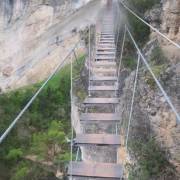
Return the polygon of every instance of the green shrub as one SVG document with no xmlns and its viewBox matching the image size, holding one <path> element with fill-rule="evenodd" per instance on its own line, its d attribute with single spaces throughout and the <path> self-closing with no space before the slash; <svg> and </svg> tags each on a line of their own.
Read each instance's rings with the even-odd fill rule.
<svg viewBox="0 0 180 180">
<path fill-rule="evenodd" d="M 128 17 L 129 23 L 131 27 L 131 31 L 132 31 L 136 41 L 141 45 L 143 45 L 148 39 L 150 32 L 150 28 L 141 21 L 135 17 L 135 16 L 130 13 L 128 13 Z M 136 12 L 141 14 L 141 16 L 142 18 L 144 14 L 147 10 L 152 8 L 155 4 L 160 3 L 160 0 L 128 0 L 129 4 L 129 5 L 131 8 L 136 10 Z"/>
<path fill-rule="evenodd" d="M 142 13 L 143 13 L 149 9 L 150 9 L 156 4 L 160 3 L 160 0 L 128 0 L 129 4 L 136 9 L 137 12 Z"/>
<path fill-rule="evenodd" d="M 151 67 L 151 68 L 157 79 L 159 79 L 161 74 L 165 71 L 166 67 L 166 65 L 154 65 L 152 66 Z M 153 89 L 155 89 L 157 86 L 155 81 L 153 77 L 149 71 L 148 71 L 146 75 L 145 76 L 145 80 L 148 85 Z"/>
<path fill-rule="evenodd" d="M 7 157 L 6 155 L 7 160 L 11 160 L 16 161 L 22 157 L 23 153 L 21 149 L 19 148 L 17 149 L 12 149 L 8 152 Z"/>
<path fill-rule="evenodd" d="M 128 18 L 131 29 L 130 29 L 135 39 L 139 44 L 141 46 L 146 42 L 148 41 L 150 33 L 150 28 L 148 26 L 141 22 L 141 21 L 131 14 L 128 14 Z"/>
<path fill-rule="evenodd" d="M 131 150 L 134 156 L 137 161 L 137 165 L 129 165 L 130 172 L 129 176 L 129 180 L 148 180 L 152 178 L 153 177 L 157 177 L 164 173 L 164 170 L 167 169 L 172 170 L 172 168 L 167 159 L 165 151 L 162 151 L 158 145 L 153 138 L 151 139 L 149 139 L 146 143 L 140 140 L 131 140 L 131 142 L 129 144 L 130 152 Z M 167 171 L 166 173 L 168 174 L 169 172 Z"/>
<path fill-rule="evenodd" d="M 12 178 L 10 179 L 13 180 L 24 180 L 28 174 L 29 170 L 29 168 L 27 164 L 25 163 L 21 163 L 15 168 L 15 172 Z"/>
<path fill-rule="evenodd" d="M 125 68 L 130 68 L 128 69 L 134 70 L 136 67 L 137 63 L 135 59 L 131 57 L 126 57 L 124 58 L 123 59 L 123 64 Z"/>
<path fill-rule="evenodd" d="M 71 84 L 70 77 L 70 65 L 66 65 L 56 74 L 37 98 L 33 103 L 26 113 L 25 113 L 16 126 L 1 145 L 0 152 L 0 163 L 7 167 L 9 176 L 15 177 L 19 180 L 26 174 L 26 168 L 20 167 L 15 171 L 15 167 L 17 166 L 16 161 L 19 160 L 18 163 L 28 162 L 24 159 L 20 157 L 31 154 L 35 155 L 41 159 L 47 159 L 48 150 L 50 149 L 54 150 L 54 154 L 48 158 L 53 161 L 57 158 L 57 154 L 63 156 L 66 157 L 66 153 L 69 152 L 69 147 L 67 143 L 65 143 L 65 135 L 69 135 L 71 126 L 70 119 L 70 88 Z M 21 88 L 15 91 L 0 95 L 0 134 L 2 134 L 12 121 L 17 114 L 28 101 L 37 90 L 41 86 L 42 82 L 36 84 Z M 73 64 L 74 68 L 73 75 L 77 76 L 80 72 L 83 66 L 84 60 L 84 55 L 80 56 L 78 62 L 77 66 L 75 61 Z M 37 172 L 39 178 L 40 177 L 42 170 Z M 36 168 L 31 168 L 32 173 L 36 171 Z M 57 153 L 55 146 L 55 144 L 59 146 Z M 57 119 L 59 121 L 53 121 Z M 45 175 L 48 173 L 44 173 Z"/>
<path fill-rule="evenodd" d="M 158 45 L 157 47 L 153 49 L 151 54 L 150 61 L 151 59 L 151 64 L 158 65 L 162 65 L 166 63 L 167 61 L 167 59 L 164 55 L 162 50 Z"/>
<path fill-rule="evenodd" d="M 155 48 L 154 48 L 151 54 L 150 60 L 151 60 L 150 62 L 151 68 L 153 72 L 157 78 L 158 79 L 162 78 L 161 77 L 161 74 L 163 74 L 167 67 L 167 60 L 163 53 L 161 48 L 159 46 Z M 145 76 L 147 84 L 153 89 L 155 89 L 156 85 L 156 83 L 154 79 L 150 73 L 151 72 L 147 72 Z"/>
</svg>

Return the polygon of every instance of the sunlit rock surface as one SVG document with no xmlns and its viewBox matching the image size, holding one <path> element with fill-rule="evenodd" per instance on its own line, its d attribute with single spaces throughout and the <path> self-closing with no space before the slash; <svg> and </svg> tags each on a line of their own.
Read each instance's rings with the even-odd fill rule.
<svg viewBox="0 0 180 180">
<path fill-rule="evenodd" d="M 73 29 L 77 29 L 77 32 L 95 20 L 101 5 L 101 1 L 96 0 L 87 4 L 90 0 L 82 1 L 60 0 L 2 0 L 0 3 L 0 90 L 3 91 L 16 88 L 42 80 L 49 75 L 49 74 L 72 48 L 79 39 L 78 34 L 72 34 Z M 87 10 L 91 11 L 94 14 L 89 14 Z"/>
<path fill-rule="evenodd" d="M 178 0 L 162 0 L 161 3 L 162 4 L 157 5 L 152 9 L 145 14 L 147 15 L 145 15 L 149 21 L 154 27 L 158 29 L 165 35 L 170 39 L 179 44 L 180 42 L 180 1 Z M 161 36 L 154 32 L 152 32 L 151 37 L 154 38 L 158 38 L 159 42 L 160 42 L 166 56 L 174 63 L 178 62 L 180 57 L 179 49 L 173 45 L 165 39 L 161 37 Z"/>
</svg>

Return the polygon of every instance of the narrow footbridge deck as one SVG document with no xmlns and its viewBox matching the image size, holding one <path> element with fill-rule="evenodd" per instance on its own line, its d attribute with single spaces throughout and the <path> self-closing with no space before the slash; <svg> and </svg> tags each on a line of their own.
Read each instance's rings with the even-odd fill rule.
<svg viewBox="0 0 180 180">
<path fill-rule="evenodd" d="M 115 76 L 93 76 L 89 79 L 92 81 L 117 81 L 117 77 Z"/>
<path fill-rule="evenodd" d="M 80 145 L 99 145 L 103 146 L 110 145 L 119 146 L 120 144 L 120 136 L 118 135 L 102 134 L 77 134 L 75 140 L 75 144 Z"/>
<path fill-rule="evenodd" d="M 69 164 L 68 173 L 69 175 L 72 174 L 77 177 L 83 177 L 100 178 L 104 178 L 102 179 L 111 178 L 120 179 L 120 176 L 121 178 L 123 173 L 122 168 L 122 166 L 118 164 L 106 163 L 89 163 L 77 162 L 73 162 L 70 166 Z"/>
<path fill-rule="evenodd" d="M 85 99 L 84 104 L 94 105 L 95 104 L 118 104 L 119 103 L 119 99 L 117 98 L 89 98 L 89 97 Z"/>
<path fill-rule="evenodd" d="M 116 93 L 118 89 L 118 79 L 116 59 L 116 48 L 114 32 L 113 19 L 113 11 L 111 10 L 104 15 L 100 36 L 98 42 L 96 46 L 96 54 L 94 58 L 89 63 L 89 85 L 88 89 L 89 95 L 84 101 L 83 103 L 85 111 L 80 114 L 80 122 L 82 127 L 84 128 L 81 133 L 76 134 L 73 143 L 74 145 L 84 149 L 94 146 L 100 148 L 108 147 L 107 150 L 113 148 L 116 160 L 119 155 L 118 154 L 117 148 L 121 146 L 121 138 L 117 131 L 117 124 L 120 123 L 120 114 L 116 111 L 119 100 Z M 85 159 L 81 159 L 84 160 L 80 162 L 71 161 L 68 168 L 68 174 L 71 178 L 76 177 L 83 177 L 86 179 L 90 178 L 111 179 L 122 179 L 123 175 L 122 165 L 118 164 L 118 160 L 116 163 L 109 161 L 104 160 L 104 162 L 100 163 L 93 160 L 88 160 L 87 164 Z M 109 130 L 98 130 L 102 123 Z M 86 131 L 86 126 L 90 127 L 91 131 Z M 92 128 L 97 125 L 98 134 L 95 129 Z M 89 112 L 90 108 L 96 111 L 94 112 Z M 109 112 L 105 111 L 103 108 L 107 108 Z M 98 155 L 103 153 L 99 150 Z M 87 155 L 90 156 L 91 152 Z M 101 107 L 103 109 L 100 112 Z M 106 153 L 110 153 L 109 151 Z"/>
<path fill-rule="evenodd" d="M 117 86 L 91 86 L 87 89 L 90 91 L 111 91 L 118 90 Z"/>
<path fill-rule="evenodd" d="M 115 113 L 82 113 L 80 117 L 80 120 L 83 121 L 109 121 L 113 122 L 111 121 L 117 121 L 118 123 L 120 115 L 121 114 Z"/>
</svg>

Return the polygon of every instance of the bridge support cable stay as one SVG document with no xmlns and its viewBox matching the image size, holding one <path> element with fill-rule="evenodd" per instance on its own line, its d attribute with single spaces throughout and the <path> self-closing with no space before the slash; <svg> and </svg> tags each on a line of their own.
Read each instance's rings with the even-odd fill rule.
<svg viewBox="0 0 180 180">
<path fill-rule="evenodd" d="M 162 37 L 168 41 L 172 44 L 179 49 L 180 49 L 180 45 L 173 41 L 165 35 L 159 31 L 159 30 L 155 28 L 144 20 L 139 16 L 132 10 L 126 5 L 121 1 L 123 0 L 119 0 L 119 1 L 126 10 L 128 10 L 128 12 L 129 12 L 137 18 L 142 22 L 145 24 L 158 34 Z"/>
<path fill-rule="evenodd" d="M 178 121 L 179 124 L 180 122 L 180 116 L 178 112 L 175 107 L 171 101 L 170 97 L 167 94 L 163 88 L 161 84 L 155 75 L 147 61 L 139 48 L 135 40 L 127 26 L 125 27 L 127 27 L 127 31 L 137 51 L 146 67 L 151 74 L 157 85 L 161 91 L 165 99 L 171 108 L 174 113 L 175 113 L 177 121 Z"/>
<path fill-rule="evenodd" d="M 54 76 L 63 66 L 67 60 L 75 50 L 78 46 L 80 42 L 81 41 L 77 42 L 73 48 L 71 49 L 67 55 L 63 60 L 63 61 L 58 64 L 52 73 L 42 85 L 36 92 L 29 101 L 24 107 L 18 114 L 16 117 L 9 126 L 0 137 L 0 145 L 3 141 L 11 131 L 17 123 L 19 120 L 24 114 L 32 104 L 34 101 L 38 96 L 44 88 L 48 83 Z"/>
</svg>

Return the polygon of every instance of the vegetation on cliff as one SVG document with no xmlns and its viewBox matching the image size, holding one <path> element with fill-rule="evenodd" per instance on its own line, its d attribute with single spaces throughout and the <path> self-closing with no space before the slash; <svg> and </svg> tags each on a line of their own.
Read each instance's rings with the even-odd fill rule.
<svg viewBox="0 0 180 180">
<path fill-rule="evenodd" d="M 133 139 L 129 144 L 129 146 L 131 150 L 131 152 L 138 163 L 138 165 L 129 165 L 129 180 L 140 180 L 159 179 L 173 179 L 175 180 L 176 178 L 174 174 L 174 169 L 172 165 L 169 162 L 167 158 L 167 152 L 162 150 L 159 146 L 155 139 L 151 138 L 148 141 L 144 142 L 143 140 L 139 139 Z"/>
<path fill-rule="evenodd" d="M 48 179 L 48 177 L 55 177 L 54 175 L 59 167 L 61 172 L 65 172 L 65 167 L 70 157 L 69 145 L 66 140 L 66 138 L 70 137 L 70 109 L 71 111 L 70 102 L 70 65 L 67 65 L 59 71 L 49 83 L 47 86 L 37 98 L 29 109 L 24 115 L 13 130 L 1 145 L 0 152 L 0 179 L 6 180 L 7 179 L 17 180 L 26 179 Z M 40 83 L 30 86 L 5 94 L 0 94 L 0 134 L 4 131 L 12 121 L 17 114 L 28 101 L 36 90 L 40 87 L 41 83 Z M 79 65 L 74 65 L 73 73 L 76 77 L 79 73 L 79 68 L 82 67 L 84 60 L 84 55 L 78 59 Z"/>
<path fill-rule="evenodd" d="M 145 67 L 141 63 L 138 79 L 138 85 L 135 97 L 134 108 L 134 112 L 132 118 L 131 129 L 129 137 L 128 150 L 131 161 L 131 163 L 127 165 L 127 169 L 129 174 L 128 180 L 148 180 L 152 179 L 161 180 L 177 179 L 177 173 L 175 168 L 170 162 L 171 158 L 170 153 L 165 147 L 162 148 L 158 140 L 157 143 L 156 135 L 152 128 L 148 124 L 150 120 L 148 117 L 150 116 L 144 106 L 142 109 L 138 110 L 139 104 L 144 105 L 147 101 L 140 100 L 140 97 L 149 98 L 148 93 L 140 94 L 145 86 L 149 86 L 154 94 L 158 89 L 153 77 Z M 168 66 L 168 61 L 158 43 L 152 40 L 144 50 L 147 57 L 148 57 L 149 63 L 156 77 L 160 80 L 161 84 L 163 84 L 163 80 L 161 77 L 166 70 Z M 129 13 L 127 13 L 127 18 L 128 16 L 130 30 L 132 33 L 140 48 L 143 49 L 146 43 L 149 39 L 150 31 L 149 27 L 144 24 L 139 20 L 135 17 Z M 137 54 L 132 42 L 128 37 L 125 43 L 123 62 L 123 66 L 131 72 L 135 70 L 137 62 Z M 128 0 L 129 6 L 139 15 L 143 18 L 143 14 L 148 10 L 152 8 L 156 4 L 161 2 L 158 0 L 149 1 L 147 0 Z M 151 133 L 148 131 L 146 134 L 143 122 L 146 124 L 146 128 L 150 129 Z M 126 131 L 127 123 L 128 122 L 124 122 L 124 128 Z M 125 104 L 130 100 L 131 103 L 131 96 L 130 99 L 125 99 Z M 149 108 L 153 109 L 152 105 L 148 104 Z M 129 76 L 135 78 L 133 73 Z M 123 93 L 127 95 L 129 93 L 125 92 Z M 126 115 L 129 116 L 129 110 Z M 145 80 L 146 83 L 141 82 Z M 142 114 L 141 110 L 144 112 Z"/>
</svg>

